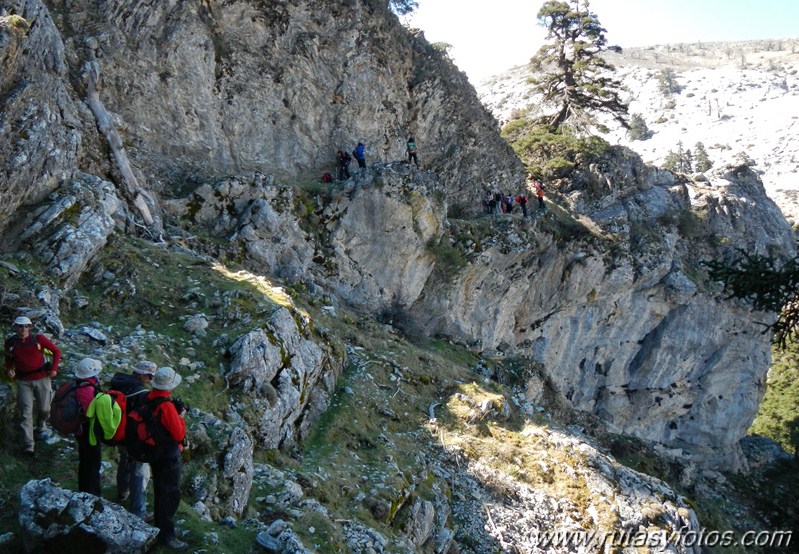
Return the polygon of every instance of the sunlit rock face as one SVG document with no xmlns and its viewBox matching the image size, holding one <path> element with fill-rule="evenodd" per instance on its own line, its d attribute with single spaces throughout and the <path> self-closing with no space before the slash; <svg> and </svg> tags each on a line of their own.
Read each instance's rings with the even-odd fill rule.
<svg viewBox="0 0 799 554">
<path fill-rule="evenodd" d="M 793 240 L 790 228 L 749 167 L 722 167 L 702 183 L 635 180 L 629 175 L 649 175 L 642 167 L 622 173 L 629 179 L 614 179 L 612 168 L 601 181 L 586 174 L 584 189 L 567 192 L 582 212 L 609 234 L 611 241 L 574 241 L 566 243 L 538 234 L 533 247 L 500 242 L 479 254 L 452 285 L 426 297 L 425 302 L 413 308 L 427 317 L 427 328 L 471 341 L 479 347 L 529 355 L 544 366 L 556 387 L 575 407 L 598 414 L 612 429 L 697 454 L 705 463 L 736 466 L 740 462 L 738 450 L 730 447 L 746 434 L 764 392 L 764 378 L 770 363 L 770 342 L 761 324 L 774 316 L 751 313 L 747 306 L 725 299 L 718 284 L 708 281 L 701 262 L 739 254 L 737 248 L 751 253 L 793 254 Z M 592 183 L 606 187 L 601 194 L 591 194 Z"/>
<path fill-rule="evenodd" d="M 506 185 L 518 189 L 523 181 L 523 166 L 497 134 L 498 124 L 478 100 L 465 75 L 421 37 L 412 34 L 380 3 L 326 1 L 278 3 L 252 1 L 191 3 L 165 2 L 153 5 L 130 2 L 97 3 L 78 0 L 61 3 L 16 0 L 11 7 L 35 23 L 26 39 L 2 27 L 12 74 L 0 83 L 7 92 L 18 87 L 3 117 L 4 168 L 12 178 L 2 192 L 13 195 L 12 207 L 38 198 L 55 187 L 59 172 L 76 166 L 105 172 L 107 156 L 84 100 L 88 62 L 96 62 L 99 71 L 98 92 L 114 123 L 139 180 L 152 190 L 167 191 L 215 176 L 235 175 L 258 171 L 297 181 L 316 179 L 325 171 L 334 171 L 336 150 L 352 151 L 360 141 L 366 146 L 367 163 L 403 160 L 407 137 L 414 135 L 423 167 L 437 169 L 460 209 L 477 211 L 482 190 Z M 36 180 L 33 190 L 22 190 Z"/>
<path fill-rule="evenodd" d="M 337 294 L 340 299 L 373 313 L 399 306 L 423 333 L 447 335 L 480 350 L 528 357 L 544 366 L 557 391 L 576 408 L 597 414 L 613 428 L 692 455 L 710 465 L 739 466 L 736 443 L 747 431 L 763 393 L 763 380 L 770 361 L 770 343 L 759 322 L 770 320 L 769 314 L 752 314 L 747 307 L 726 299 L 718 284 L 708 281 L 702 261 L 733 255 L 739 247 L 750 252 L 793 253 L 791 230 L 748 167 L 723 167 L 699 184 L 645 167 L 635 155 L 621 149 L 612 155 L 604 172 L 595 167 L 577 176 L 573 190 L 563 190 L 591 230 L 564 240 L 559 224 L 538 221 L 534 226 L 515 215 L 482 219 L 483 236 L 467 234 L 468 220 L 445 219 L 446 206 L 436 200 L 436 182 L 422 172 L 375 169 L 333 190 L 313 214 L 313 231 L 281 236 L 280 241 L 251 232 L 244 241 L 247 251 L 303 261 L 281 266 L 281 270 Z M 250 205 L 266 204 L 260 210 L 273 228 L 286 229 L 296 224 L 295 215 L 279 208 L 286 200 L 268 187 Z M 467 264 L 446 275 L 444 261 L 432 246 L 444 241 L 460 252 Z M 231 200 L 223 194 L 208 194 L 200 212 L 216 213 Z M 251 208 L 245 208 L 238 228 L 233 219 L 225 232 L 238 234 L 252 226 Z M 313 249 L 314 256 L 291 257 L 279 253 Z"/>
</svg>

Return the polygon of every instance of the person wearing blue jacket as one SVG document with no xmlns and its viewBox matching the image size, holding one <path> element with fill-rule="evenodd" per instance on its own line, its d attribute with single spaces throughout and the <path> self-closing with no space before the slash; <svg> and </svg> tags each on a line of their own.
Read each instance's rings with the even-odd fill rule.
<svg viewBox="0 0 799 554">
<path fill-rule="evenodd" d="M 365 153 L 365 148 L 364 144 L 359 142 L 356 148 L 352 153 L 357 162 L 358 162 L 359 168 L 366 168 Z"/>
</svg>

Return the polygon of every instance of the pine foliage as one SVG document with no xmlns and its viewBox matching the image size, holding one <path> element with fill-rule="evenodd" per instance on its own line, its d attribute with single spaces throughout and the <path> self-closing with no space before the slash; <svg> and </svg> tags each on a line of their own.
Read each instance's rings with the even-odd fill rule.
<svg viewBox="0 0 799 554">
<path fill-rule="evenodd" d="M 677 81 L 677 76 L 674 70 L 670 68 L 662 69 L 658 74 L 658 88 L 661 94 L 667 97 L 680 92 L 682 88 Z"/>
<path fill-rule="evenodd" d="M 697 142 L 695 146 L 695 170 L 698 172 L 703 173 L 707 171 L 712 167 L 712 163 L 706 150 L 702 142 Z"/>
<path fill-rule="evenodd" d="M 661 168 L 677 173 L 689 173 L 692 171 L 693 163 L 693 156 L 690 150 L 685 150 L 681 141 L 679 141 L 677 152 L 669 151 Z"/>
<path fill-rule="evenodd" d="M 535 91 L 543 96 L 544 105 L 556 105 L 557 111 L 546 118 L 546 123 L 556 129 L 568 122 L 577 129 L 587 130 L 591 127 L 603 128 L 597 124 L 594 114 L 600 112 L 608 114 L 622 126 L 628 128 L 627 116 L 628 106 L 621 98 L 622 85 L 620 80 L 613 78 L 614 67 L 601 56 L 604 51 L 621 51 L 620 47 L 608 46 L 604 30 L 595 14 L 590 11 L 588 0 L 548 0 L 543 5 L 537 15 L 540 24 L 548 29 L 547 44 L 543 45 L 531 60 L 531 68 L 542 75 L 531 79 Z"/>
<path fill-rule="evenodd" d="M 645 140 L 649 138 L 650 134 L 650 130 L 647 125 L 645 120 L 642 115 L 636 113 L 631 115 L 629 123 L 629 128 L 627 132 L 628 138 L 633 141 L 640 140 Z"/>
<path fill-rule="evenodd" d="M 796 341 L 799 335 L 799 257 L 783 263 L 774 257 L 751 254 L 741 251 L 742 256 L 730 262 L 714 261 L 706 263 L 711 278 L 722 282 L 730 298 L 739 298 L 751 303 L 753 310 L 780 314 L 774 323 L 764 326 L 775 333 L 774 341 L 781 349 L 785 348 L 788 341 Z"/>
</svg>

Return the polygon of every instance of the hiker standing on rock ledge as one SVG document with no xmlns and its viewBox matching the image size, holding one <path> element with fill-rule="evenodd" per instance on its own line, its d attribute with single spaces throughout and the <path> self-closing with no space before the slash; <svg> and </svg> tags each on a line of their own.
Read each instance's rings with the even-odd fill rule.
<svg viewBox="0 0 799 554">
<path fill-rule="evenodd" d="M 412 136 L 408 138 L 406 145 L 406 150 L 409 164 L 412 160 L 418 169 L 419 165 L 417 155 L 417 146 L 414 138 Z"/>
<path fill-rule="evenodd" d="M 52 433 L 47 427 L 50 411 L 50 403 L 52 394 L 51 379 L 56 376 L 62 352 L 52 341 L 42 334 L 30 334 L 31 322 L 28 317 L 21 316 L 15 319 L 13 323 L 15 334 L 4 342 L 5 368 L 8 377 L 15 380 L 17 385 L 17 404 L 20 414 L 20 425 L 23 437 L 23 452 L 28 455 L 34 455 L 34 440 L 46 440 Z M 52 362 L 47 362 L 43 350 L 52 352 Z M 34 435 L 34 403 L 36 404 L 37 414 L 36 429 Z"/>
</svg>

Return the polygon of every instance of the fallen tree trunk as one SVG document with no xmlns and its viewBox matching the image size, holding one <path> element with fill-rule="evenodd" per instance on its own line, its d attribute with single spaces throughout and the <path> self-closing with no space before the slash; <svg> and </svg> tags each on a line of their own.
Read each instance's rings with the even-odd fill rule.
<svg viewBox="0 0 799 554">
<path fill-rule="evenodd" d="M 99 64 L 95 61 L 86 62 L 86 71 L 88 78 L 86 93 L 87 97 L 87 102 L 97 122 L 98 128 L 105 137 L 110 147 L 122 178 L 123 191 L 125 196 L 131 201 L 142 217 L 146 225 L 153 225 L 154 221 L 146 200 L 153 201 L 140 185 L 133 171 L 119 135 L 112 122 L 108 112 L 100 99 L 97 91 L 96 84 L 99 79 Z"/>
</svg>

